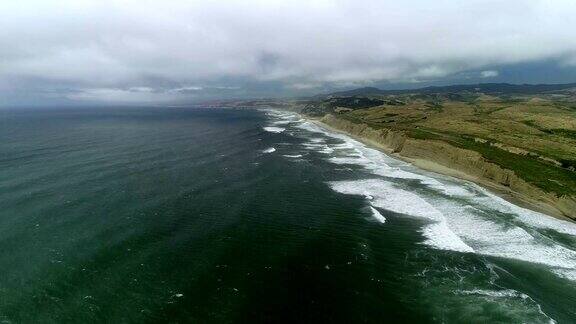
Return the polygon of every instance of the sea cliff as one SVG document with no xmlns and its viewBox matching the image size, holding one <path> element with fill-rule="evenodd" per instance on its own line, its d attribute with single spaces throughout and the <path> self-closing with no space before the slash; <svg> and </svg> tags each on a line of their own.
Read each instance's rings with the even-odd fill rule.
<svg viewBox="0 0 576 324">
<path fill-rule="evenodd" d="M 514 170 L 504 168 L 486 159 L 478 152 L 457 147 L 441 140 L 427 139 L 419 139 L 408 136 L 405 131 L 383 128 L 375 129 L 365 124 L 354 122 L 329 114 L 317 121 L 326 126 L 345 133 L 379 148 L 402 159 L 409 161 L 420 167 L 428 170 L 469 180 L 490 188 L 500 193 L 503 197 L 525 206 L 548 214 L 557 217 L 576 220 L 576 196 L 560 195 L 553 192 L 547 192 L 519 177 Z"/>
</svg>

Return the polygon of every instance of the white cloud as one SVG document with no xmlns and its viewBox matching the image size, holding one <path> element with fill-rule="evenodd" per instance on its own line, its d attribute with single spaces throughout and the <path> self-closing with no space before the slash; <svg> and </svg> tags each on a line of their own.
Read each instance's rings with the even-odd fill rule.
<svg viewBox="0 0 576 324">
<path fill-rule="evenodd" d="M 103 88 L 94 88 L 92 89 L 82 89 L 66 95 L 66 98 L 73 100 L 84 101 L 96 101 L 114 103 L 123 103 L 125 104 L 129 103 L 152 102 L 171 102 L 180 99 L 180 95 L 168 92 L 159 92 L 152 90 L 144 90 L 135 88 L 125 89 Z"/>
<path fill-rule="evenodd" d="M 490 78 L 497 77 L 499 75 L 499 71 L 493 70 L 486 70 L 479 73 L 482 78 Z"/>
<path fill-rule="evenodd" d="M 223 79 L 250 80 L 257 82 L 279 82 L 294 86 L 310 84 L 336 84 L 365 82 L 381 80 L 403 81 L 439 78 L 464 71 L 479 70 L 492 66 L 572 57 L 576 50 L 573 19 L 576 14 L 576 0 L 471 0 L 463 1 L 441 0 L 431 2 L 427 0 L 384 1 L 378 0 L 267 0 L 193 1 L 121 0 L 21 0 L 0 2 L 0 86 L 18 84 L 25 88 L 30 79 L 39 87 L 62 83 L 84 89 L 126 89 L 137 87 L 162 88 L 184 84 L 213 84 Z M 123 91 L 144 98 L 163 95 L 157 91 L 140 91 L 118 90 L 104 93 L 92 91 L 90 96 L 102 95 L 106 97 L 120 96 Z M 480 76 L 492 78 L 495 71 L 483 71 Z M 189 86 L 186 90 L 195 91 L 195 86 Z"/>
<path fill-rule="evenodd" d="M 288 85 L 289 88 L 298 90 L 302 90 L 317 89 L 322 87 L 322 85 L 318 83 L 296 83 Z"/>
<path fill-rule="evenodd" d="M 175 92 L 175 93 L 179 92 L 183 92 L 198 91 L 203 90 L 203 87 L 197 86 L 187 86 L 185 87 L 181 87 L 173 89 L 170 89 L 169 92 Z"/>
<path fill-rule="evenodd" d="M 219 90 L 239 90 L 242 88 L 238 86 L 215 86 L 212 88 Z"/>
<path fill-rule="evenodd" d="M 144 92 L 149 93 L 154 92 L 154 89 L 149 87 L 132 87 L 128 89 L 130 90 L 128 91 L 135 92 Z"/>
</svg>

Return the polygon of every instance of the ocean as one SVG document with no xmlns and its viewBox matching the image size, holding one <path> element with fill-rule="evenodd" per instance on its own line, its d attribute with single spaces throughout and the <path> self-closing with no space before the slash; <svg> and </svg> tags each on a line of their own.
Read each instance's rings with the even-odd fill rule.
<svg viewBox="0 0 576 324">
<path fill-rule="evenodd" d="M 304 322 L 503 323 L 576 323 L 576 225 L 520 208 L 471 183 L 417 169 L 339 133 L 329 131 L 290 112 L 274 110 L 233 109 L 133 108 L 0 109 L 0 323 L 237 323 Z"/>
</svg>

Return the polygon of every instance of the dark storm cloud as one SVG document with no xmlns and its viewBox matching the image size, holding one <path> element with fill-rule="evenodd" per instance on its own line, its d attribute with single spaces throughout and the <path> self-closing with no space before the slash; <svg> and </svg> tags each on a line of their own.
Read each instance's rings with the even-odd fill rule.
<svg viewBox="0 0 576 324">
<path fill-rule="evenodd" d="M 441 79 L 470 72 L 485 80 L 497 78 L 500 74 L 496 67 L 546 61 L 571 70 L 576 64 L 576 39 L 573 35 L 576 2 L 559 0 L 476 0 L 458 1 L 454 0 L 354 1 L 272 1 L 268 0 L 220 1 L 24 1 L 0 2 L 0 92 L 5 100 L 24 97 L 117 102 L 172 102 L 206 98 L 206 94 L 226 96 L 309 93 L 321 89 L 387 82 L 418 82 Z"/>
</svg>

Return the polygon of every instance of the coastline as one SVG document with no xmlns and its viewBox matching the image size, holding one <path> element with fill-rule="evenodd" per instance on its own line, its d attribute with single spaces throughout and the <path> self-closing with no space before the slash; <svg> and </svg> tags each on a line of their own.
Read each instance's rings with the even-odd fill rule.
<svg viewBox="0 0 576 324">
<path fill-rule="evenodd" d="M 535 199 L 527 195 L 517 191 L 512 190 L 509 186 L 505 186 L 491 179 L 477 176 L 442 164 L 430 159 L 406 156 L 394 149 L 377 141 L 334 126 L 325 122 L 324 118 L 312 118 L 308 116 L 301 116 L 305 119 L 319 126 L 338 133 L 344 134 L 359 141 L 388 155 L 411 164 L 421 169 L 431 172 L 456 178 L 474 183 L 503 199 L 518 206 L 538 212 L 557 219 L 576 223 L 576 219 L 571 218 L 563 212 L 555 205 L 541 200 Z"/>
</svg>

